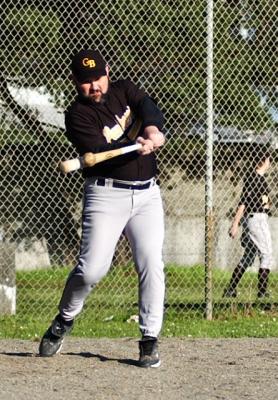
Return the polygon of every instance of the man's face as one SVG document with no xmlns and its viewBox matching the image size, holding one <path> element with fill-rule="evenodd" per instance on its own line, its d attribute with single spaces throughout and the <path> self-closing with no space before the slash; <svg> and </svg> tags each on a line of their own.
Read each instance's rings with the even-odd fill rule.
<svg viewBox="0 0 278 400">
<path fill-rule="evenodd" d="M 102 76 L 91 79 L 86 82 L 82 83 L 78 82 L 75 78 L 74 80 L 78 91 L 84 98 L 88 99 L 93 102 L 99 103 L 103 101 L 106 93 L 107 93 L 109 86 L 109 81 L 108 72 L 107 70 L 107 75 Z"/>
</svg>

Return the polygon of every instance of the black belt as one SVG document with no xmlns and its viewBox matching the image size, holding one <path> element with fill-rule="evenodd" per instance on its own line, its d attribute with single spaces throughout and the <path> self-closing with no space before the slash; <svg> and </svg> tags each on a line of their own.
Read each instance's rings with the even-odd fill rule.
<svg viewBox="0 0 278 400">
<path fill-rule="evenodd" d="M 126 189 L 135 190 L 142 190 L 147 189 L 155 183 L 154 179 L 153 179 L 148 182 L 140 184 L 130 184 L 121 182 L 114 180 L 109 180 L 109 181 L 104 178 L 97 178 L 95 182 L 96 185 L 101 186 L 110 186 L 116 188 Z"/>
<path fill-rule="evenodd" d="M 269 211 L 258 211 L 256 212 L 248 213 L 247 217 L 251 218 L 252 217 L 256 214 L 265 214 L 269 216 L 271 216 L 271 212 Z"/>
</svg>

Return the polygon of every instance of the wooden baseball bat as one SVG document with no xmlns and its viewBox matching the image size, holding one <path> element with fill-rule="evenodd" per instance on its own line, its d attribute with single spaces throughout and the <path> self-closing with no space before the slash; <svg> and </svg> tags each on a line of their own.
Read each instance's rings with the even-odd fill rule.
<svg viewBox="0 0 278 400">
<path fill-rule="evenodd" d="M 140 149 L 142 145 L 138 143 L 132 145 L 113 150 L 96 153 L 88 152 L 81 157 L 59 162 L 59 170 L 64 174 L 88 167 L 92 167 L 96 164 L 115 157 Z"/>
</svg>

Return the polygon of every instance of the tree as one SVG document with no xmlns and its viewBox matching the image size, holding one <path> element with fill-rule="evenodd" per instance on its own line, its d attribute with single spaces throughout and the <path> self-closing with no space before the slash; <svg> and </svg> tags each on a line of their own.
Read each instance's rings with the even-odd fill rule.
<svg viewBox="0 0 278 400">
<path fill-rule="evenodd" d="M 2 58 L 10 73 L 21 74 L 35 84 L 46 84 L 50 88 L 56 85 L 66 92 L 66 99 L 70 102 L 72 98 L 67 79 L 69 72 L 69 57 L 75 50 L 85 46 L 98 47 L 111 65 L 112 77 L 129 76 L 144 86 L 159 102 L 165 112 L 167 125 L 170 131 L 188 129 L 194 122 L 204 118 L 206 113 L 206 10 L 207 2 L 203 0 L 160 1 L 156 0 L 151 2 L 116 0 L 112 2 L 103 0 L 89 1 L 35 1 L 36 6 L 18 7 L 7 12 L 3 19 L 4 45 L 9 54 L 9 59 L 3 51 Z M 242 1 L 233 2 L 216 0 L 214 4 L 214 94 L 216 118 L 222 125 L 232 125 L 244 129 L 252 129 L 257 132 L 272 126 L 271 119 L 251 86 L 259 79 L 269 82 L 275 78 L 272 57 L 275 57 L 275 43 L 277 12 L 277 4 L 272 1 L 264 1 L 256 2 Z M 256 29 L 255 39 L 251 41 L 245 40 L 238 35 L 234 35 L 234 29 L 248 13 L 252 16 L 251 22 Z"/>
</svg>

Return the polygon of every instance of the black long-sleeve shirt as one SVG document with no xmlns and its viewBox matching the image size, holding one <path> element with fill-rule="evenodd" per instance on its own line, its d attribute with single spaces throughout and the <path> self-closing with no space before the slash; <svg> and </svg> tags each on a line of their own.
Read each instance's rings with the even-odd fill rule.
<svg viewBox="0 0 278 400">
<path fill-rule="evenodd" d="M 65 114 L 66 136 L 72 143 L 80 155 L 82 155 L 87 152 L 92 152 L 96 153 L 117 148 L 134 143 L 137 137 L 142 135 L 144 127 L 151 125 L 157 126 L 159 130 L 162 130 L 163 124 L 163 117 L 162 113 L 151 98 L 140 88 L 128 80 L 120 80 L 115 82 L 110 83 L 108 92 L 103 103 L 94 103 L 78 96 L 73 103 L 67 110 Z M 98 164 L 93 167 L 84 169 L 83 174 L 85 177 L 92 176 L 99 176 L 125 180 L 146 180 L 156 175 L 157 169 L 155 157 L 154 153 L 142 156 L 136 152 L 132 152 Z"/>
</svg>

